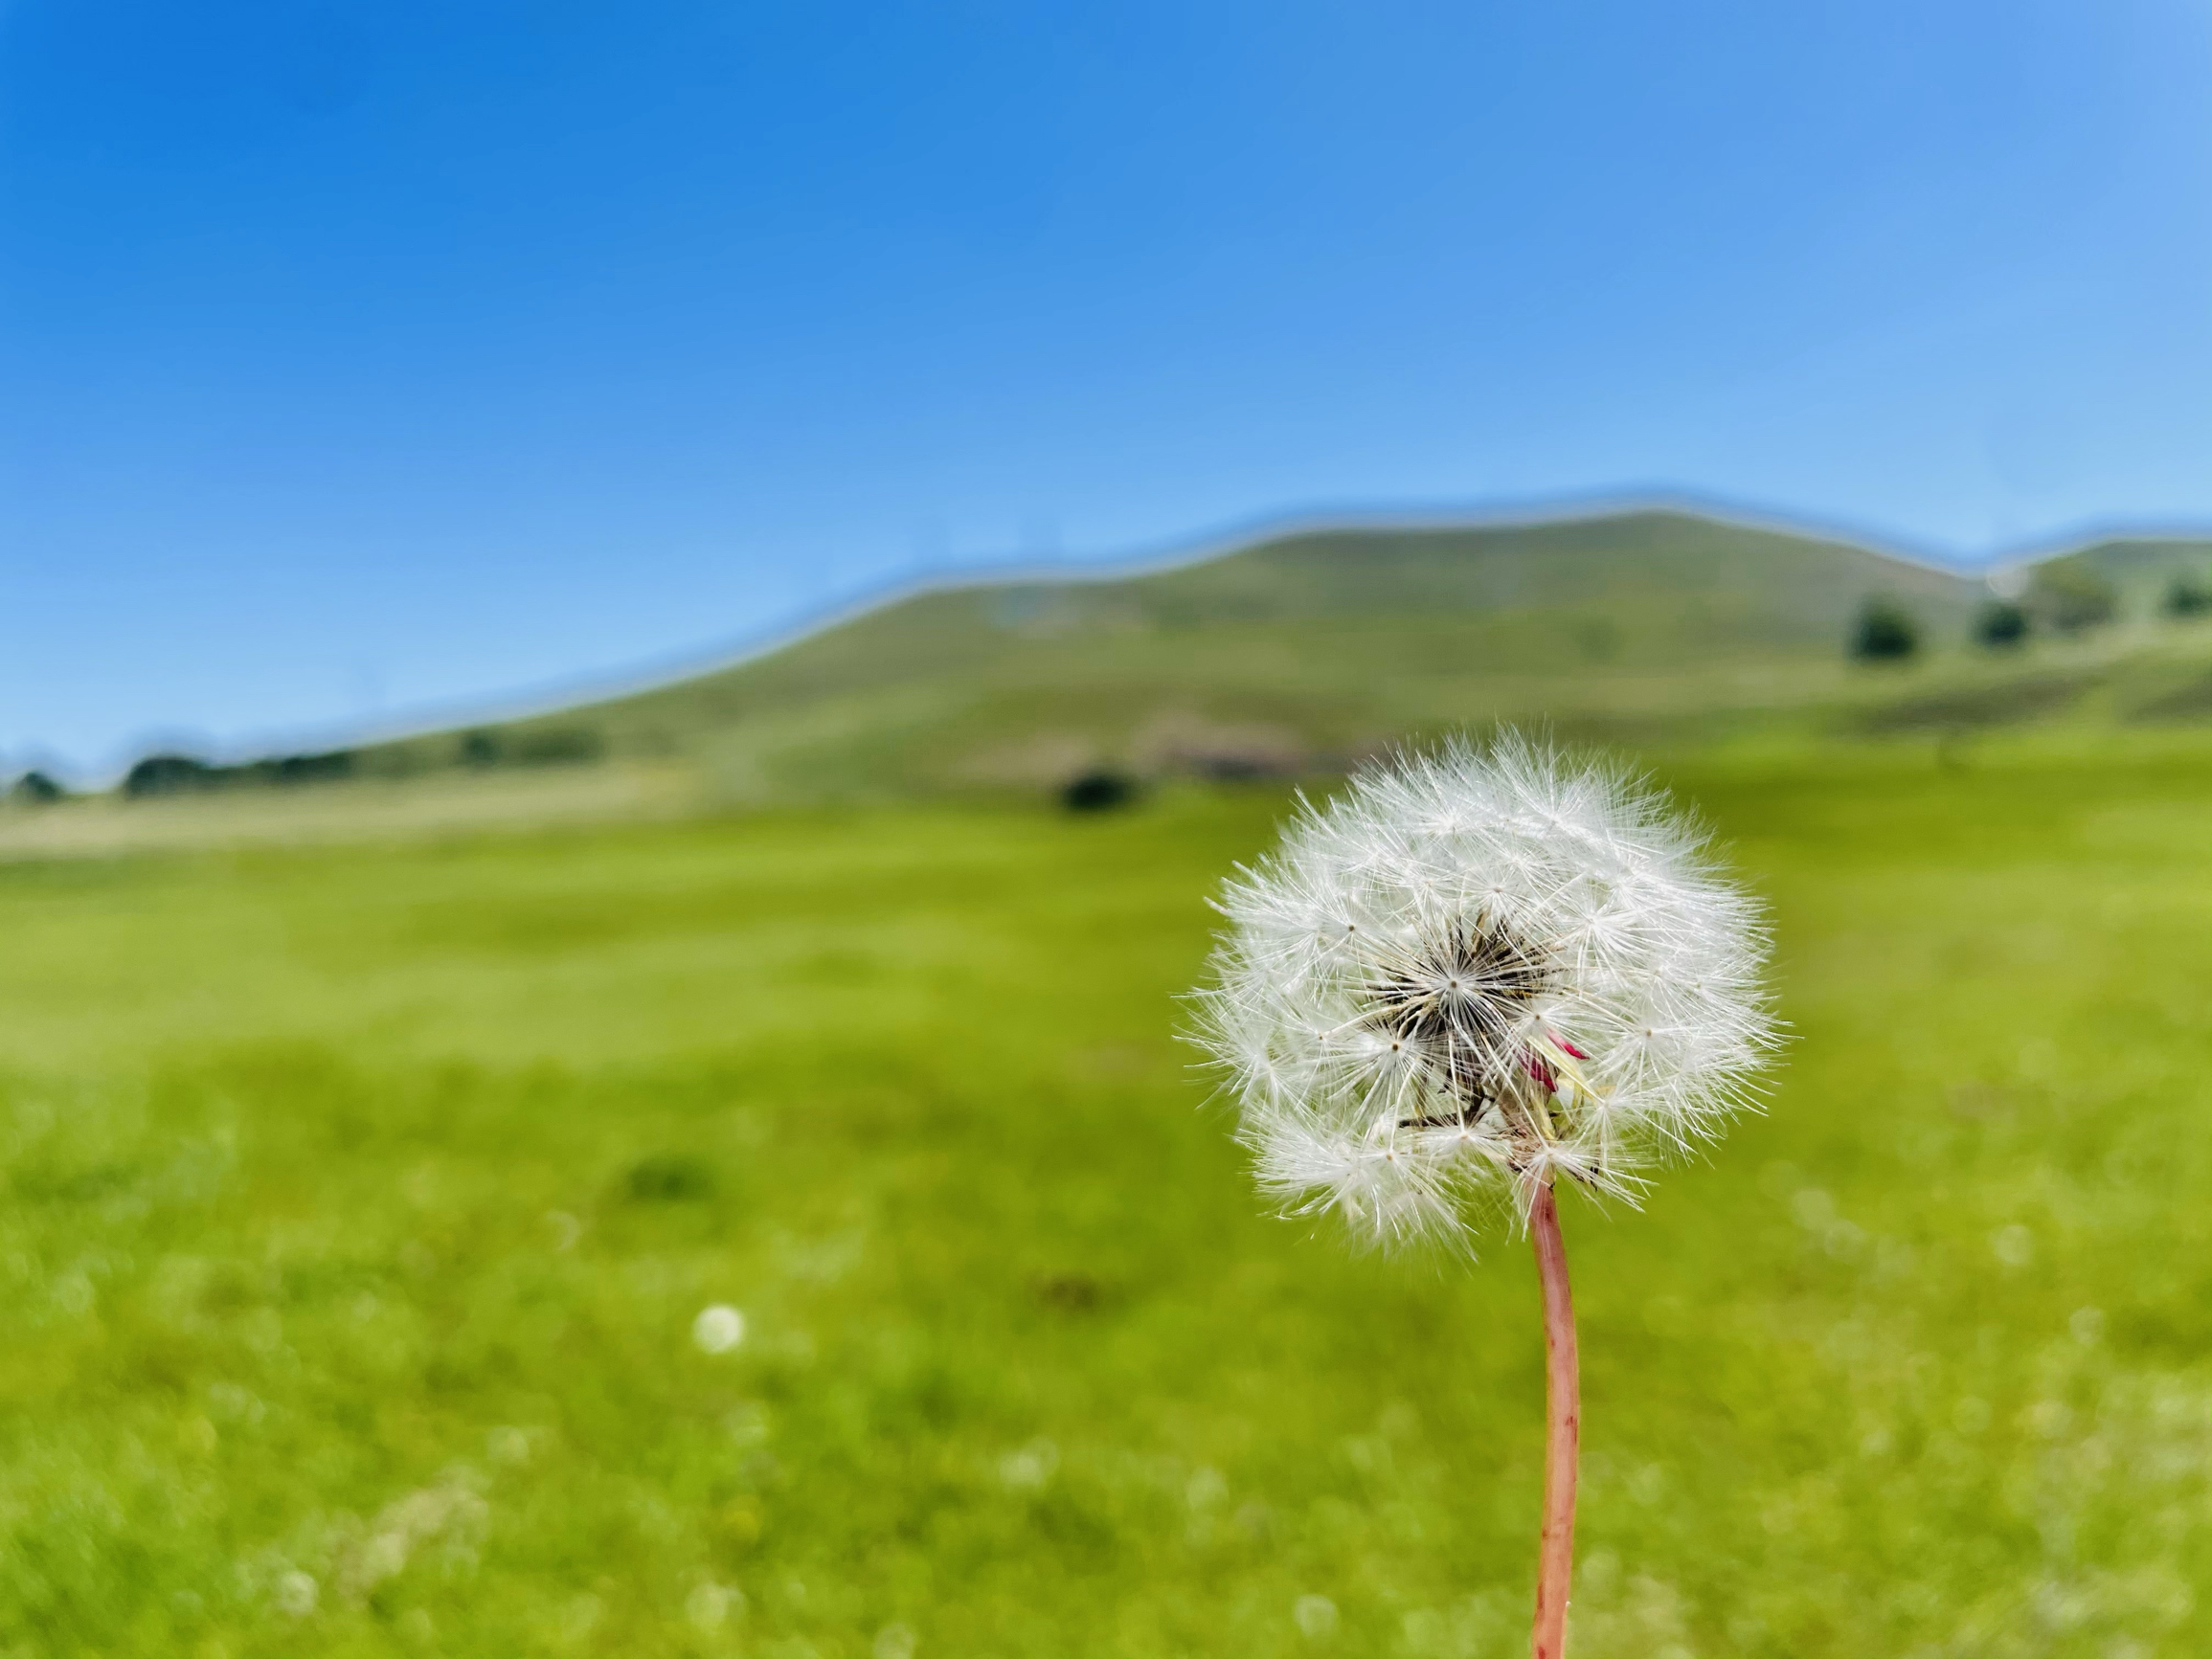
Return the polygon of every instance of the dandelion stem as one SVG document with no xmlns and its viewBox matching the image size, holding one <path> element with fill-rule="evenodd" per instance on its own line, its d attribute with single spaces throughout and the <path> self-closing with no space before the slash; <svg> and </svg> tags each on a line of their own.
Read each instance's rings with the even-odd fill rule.
<svg viewBox="0 0 2212 1659">
<path fill-rule="evenodd" d="M 1546 1442 L 1544 1506 L 1539 1572 L 1531 1651 L 1534 1659 L 1563 1659 L 1572 1558 L 1580 1415 L 1577 1348 L 1568 1267 L 1553 1187 L 1547 1182 L 1538 1189 L 1530 1217 L 1530 1233 L 1543 1291 L 1546 1359 Z"/>
</svg>

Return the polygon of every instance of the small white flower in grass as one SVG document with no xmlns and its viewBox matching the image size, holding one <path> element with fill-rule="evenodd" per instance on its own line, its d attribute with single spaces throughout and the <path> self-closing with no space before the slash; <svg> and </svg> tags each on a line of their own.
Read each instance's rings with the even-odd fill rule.
<svg viewBox="0 0 2212 1659">
<path fill-rule="evenodd" d="M 2032 1262 L 2034 1254 L 2034 1236 L 2028 1226 L 2017 1223 L 2000 1229 L 1991 1236 L 1992 1251 L 2003 1265 L 2013 1267 L 2024 1267 Z"/>
<path fill-rule="evenodd" d="M 714 1631 L 734 1615 L 744 1612 L 745 1599 L 739 1590 L 704 1580 L 690 1591 L 686 1600 L 686 1615 L 695 1626 L 703 1631 Z"/>
<path fill-rule="evenodd" d="M 303 1618 L 314 1612 L 319 1603 L 319 1585 L 315 1578 L 304 1571 L 292 1570 L 284 1573 L 278 1579 L 275 1588 L 275 1602 L 282 1611 L 294 1618 Z"/>
<path fill-rule="evenodd" d="M 1621 773 L 1508 735 L 1482 751 L 1462 742 L 1363 773 L 1340 800 L 1301 810 L 1272 855 L 1230 883 L 1220 905 L 1230 925 L 1213 958 L 1213 984 L 1196 995 L 1200 1040 L 1227 1076 L 1263 1187 L 1298 1213 L 1332 1212 L 1365 1244 L 1465 1243 L 1474 1218 L 1496 1206 L 1525 1216 L 1555 1177 L 1633 1201 L 1650 1166 L 1709 1138 L 1751 1099 L 1751 1079 L 1773 1041 L 1761 975 L 1767 945 L 1754 905 L 1717 872 L 1700 834 Z"/>
<path fill-rule="evenodd" d="M 1509 734 L 1481 749 L 1462 741 L 1366 770 L 1334 803 L 1302 806 L 1272 854 L 1229 883 L 1219 907 L 1230 922 L 1197 1002 L 1199 1040 L 1226 1077 L 1262 1187 L 1294 1214 L 1335 1214 L 1359 1243 L 1390 1248 L 1430 1240 L 1464 1247 L 1483 1212 L 1502 1212 L 1526 1226 L 1538 1259 L 1546 1316 L 1547 1426 L 1544 1512 L 1533 1654 L 1558 1659 L 1564 1646 L 1580 1423 L 1576 1341 L 1555 1189 L 1561 1180 L 1634 1202 L 1653 1166 L 1711 1137 L 1752 1100 L 1753 1077 L 1776 1040 L 1762 978 L 1767 938 L 1755 905 L 1719 873 L 1702 834 L 1623 773 Z M 1311 1596 L 1298 1603 L 1298 1622 L 1310 1637 L 1334 1621 L 1334 1606 Z"/>
<path fill-rule="evenodd" d="M 1320 1640 L 1332 1634 L 1337 1626 L 1339 1616 L 1337 1607 L 1329 1598 L 1315 1593 L 1297 1598 L 1293 1610 L 1294 1621 L 1302 1634 L 1310 1640 Z"/>
<path fill-rule="evenodd" d="M 1050 1439 L 1038 1438 L 1020 1449 L 1006 1454 L 1000 1459 L 999 1469 L 1002 1481 L 1008 1487 L 1020 1490 L 1041 1488 L 1049 1482 L 1059 1465 L 1060 1458 L 1057 1446 Z"/>
<path fill-rule="evenodd" d="M 737 1347 L 744 1338 L 747 1324 L 740 1310 L 725 1304 L 713 1304 L 702 1310 L 692 1323 L 692 1338 L 698 1349 L 709 1355 L 724 1354 Z"/>
</svg>

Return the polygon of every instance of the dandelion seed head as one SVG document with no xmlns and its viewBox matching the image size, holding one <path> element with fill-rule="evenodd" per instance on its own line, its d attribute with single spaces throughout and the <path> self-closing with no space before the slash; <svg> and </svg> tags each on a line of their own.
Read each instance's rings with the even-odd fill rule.
<svg viewBox="0 0 2212 1659">
<path fill-rule="evenodd" d="M 1762 975 L 1768 946 L 1757 905 L 1722 876 L 1701 834 L 1658 795 L 1617 771 L 1508 733 L 1481 748 L 1461 740 L 1365 770 L 1334 802 L 1301 805 L 1272 855 L 1231 878 L 1216 906 L 1227 919 L 1207 987 L 1194 995 L 1196 1039 L 1218 1065 L 1262 1187 L 1294 1214 L 1334 1214 L 1365 1244 L 1464 1243 L 1485 1212 L 1524 1218 L 1539 1188 L 1562 1179 L 1634 1202 L 1651 1167 L 1717 1134 L 1734 1113 L 1754 1104 L 1755 1078 L 1776 1036 Z"/>
</svg>

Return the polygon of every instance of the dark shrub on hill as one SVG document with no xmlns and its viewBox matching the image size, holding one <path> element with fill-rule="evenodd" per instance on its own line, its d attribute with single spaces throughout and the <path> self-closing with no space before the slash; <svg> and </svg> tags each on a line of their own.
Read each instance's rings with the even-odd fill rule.
<svg viewBox="0 0 2212 1659">
<path fill-rule="evenodd" d="M 602 758 L 606 743 L 600 731 L 588 728 L 522 729 L 477 729 L 463 734 L 458 754 L 461 765 L 483 770 L 499 766 L 542 766 L 590 763 Z"/>
<path fill-rule="evenodd" d="M 2058 631 L 2071 633 L 2112 620 L 2117 609 L 2117 594 L 2111 583 L 2090 569 L 2067 560 L 2057 560 L 2037 568 L 2028 603 L 2037 616 Z"/>
<path fill-rule="evenodd" d="M 222 781 L 221 771 L 195 757 L 176 754 L 157 754 L 141 759 L 126 774 L 122 787 L 125 797 L 138 798 L 173 795 L 216 787 Z"/>
<path fill-rule="evenodd" d="M 589 763 L 600 758 L 604 751 L 604 739 L 598 731 L 585 727 L 533 730 L 527 729 L 512 734 L 508 752 L 512 763 L 524 765 L 551 765 Z"/>
<path fill-rule="evenodd" d="M 337 780 L 353 774 L 357 756 L 350 751 L 335 751 L 270 757 L 234 765 L 216 765 L 190 756 L 170 754 L 148 756 L 134 766 L 124 781 L 123 794 L 132 798 L 248 786 L 290 786 Z"/>
<path fill-rule="evenodd" d="M 11 797 L 20 804 L 43 805 L 63 799 L 67 792 L 61 784 L 46 773 L 34 769 L 24 773 L 15 779 L 10 791 Z"/>
<path fill-rule="evenodd" d="M 284 784 L 334 781 L 352 775 L 356 758 L 352 751 L 336 751 L 282 756 L 262 765 L 274 768 L 274 781 Z"/>
<path fill-rule="evenodd" d="M 1918 648 L 1921 635 L 1917 621 L 1899 602 L 1885 596 L 1869 597 L 1859 614 L 1850 643 L 1851 656 L 1864 661 L 1899 661 L 1912 656 Z"/>
<path fill-rule="evenodd" d="M 2166 615 L 2176 617 L 2189 617 L 2212 612 L 2212 584 L 2184 575 L 2174 577 L 2163 597 L 2161 607 Z"/>
<path fill-rule="evenodd" d="M 1138 793 L 1137 781 L 1124 773 L 1099 768 L 1088 771 L 1071 779 L 1061 790 L 1061 801 L 1071 812 L 1089 813 L 1113 810 L 1132 804 Z"/>
<path fill-rule="evenodd" d="M 352 774 L 355 757 L 351 751 L 330 751 L 270 757 L 237 766 L 211 769 L 215 781 L 284 786 L 339 780 Z"/>
<path fill-rule="evenodd" d="M 1982 645 L 1994 647 L 2013 646 L 2023 641 L 2029 630 L 2029 617 L 2024 607 L 2007 600 L 1992 599 L 1983 604 L 1975 618 L 1975 637 Z"/>
</svg>

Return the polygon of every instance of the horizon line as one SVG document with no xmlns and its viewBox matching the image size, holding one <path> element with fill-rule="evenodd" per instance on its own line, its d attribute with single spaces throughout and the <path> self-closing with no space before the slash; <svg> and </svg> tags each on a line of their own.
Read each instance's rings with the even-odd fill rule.
<svg viewBox="0 0 2212 1659">
<path fill-rule="evenodd" d="M 1302 535 L 1380 530 L 1482 530 L 1564 525 L 1646 513 L 1672 513 L 1727 526 L 1846 546 L 1895 562 L 1970 579 L 2111 542 L 2212 539 L 2212 522 L 2107 517 L 2079 520 L 2059 530 L 1964 556 L 1840 518 L 1797 515 L 1688 489 L 1666 487 L 1569 493 L 1426 507 L 1344 503 L 1252 514 L 1200 532 L 1171 537 L 1116 552 L 1063 555 L 1042 563 L 1034 553 L 894 576 L 774 623 L 710 645 L 678 648 L 626 667 L 578 674 L 523 689 L 428 705 L 407 714 L 280 729 L 227 745 L 148 734 L 129 749 L 136 757 L 197 750 L 216 764 L 235 765 L 293 753 L 375 746 L 473 726 L 504 724 L 634 695 L 742 666 L 870 613 L 925 594 L 1008 583 L 1080 583 L 1126 580 L 1203 564 L 1273 541 Z M 135 762 L 125 760 L 93 774 L 114 782 Z"/>
</svg>

